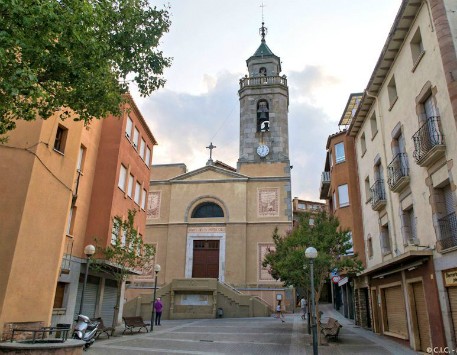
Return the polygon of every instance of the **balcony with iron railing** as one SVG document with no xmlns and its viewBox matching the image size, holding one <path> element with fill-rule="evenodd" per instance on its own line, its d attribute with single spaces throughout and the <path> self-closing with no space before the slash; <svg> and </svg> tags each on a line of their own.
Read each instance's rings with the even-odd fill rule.
<svg viewBox="0 0 457 355">
<path fill-rule="evenodd" d="M 371 201 L 372 209 L 376 211 L 379 211 L 385 207 L 386 203 L 386 197 L 384 185 L 384 181 L 383 179 L 379 179 L 375 181 L 375 183 L 371 186 L 370 190 L 371 194 Z"/>
<path fill-rule="evenodd" d="M 409 169 L 407 155 L 406 153 L 398 153 L 387 167 L 388 171 L 388 184 L 393 192 L 401 192 L 404 187 L 408 185 L 410 180 L 409 175 Z"/>
<path fill-rule="evenodd" d="M 283 86 L 287 89 L 287 80 L 286 76 L 267 76 L 247 77 L 247 76 L 240 79 L 240 90 L 246 87 L 256 86 L 269 85 L 278 85 Z"/>
<path fill-rule="evenodd" d="M 440 116 L 429 117 L 426 121 L 412 137 L 415 149 L 413 155 L 418 165 L 422 167 L 428 167 L 439 159 L 445 155 L 445 141 L 440 126 Z"/>
<path fill-rule="evenodd" d="M 73 237 L 70 235 L 66 235 L 65 246 L 65 248 L 61 266 L 61 274 L 70 274 L 73 243 Z"/>
<path fill-rule="evenodd" d="M 330 171 L 324 171 L 321 176 L 320 191 L 320 199 L 327 199 L 328 197 L 328 193 L 330 188 L 331 176 Z"/>
<path fill-rule="evenodd" d="M 457 213 L 453 212 L 438 220 L 439 231 L 440 233 L 439 239 L 436 244 L 436 248 L 438 252 L 447 251 L 452 248 L 452 249 L 457 247 L 457 219 L 456 214 Z"/>
</svg>

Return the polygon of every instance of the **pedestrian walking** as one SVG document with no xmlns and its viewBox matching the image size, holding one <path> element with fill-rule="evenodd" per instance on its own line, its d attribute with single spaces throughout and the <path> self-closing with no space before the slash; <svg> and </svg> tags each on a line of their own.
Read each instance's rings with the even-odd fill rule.
<svg viewBox="0 0 457 355">
<path fill-rule="evenodd" d="M 155 302 L 154 301 L 155 317 L 155 325 L 160 326 L 161 326 L 160 321 L 161 323 L 161 317 L 162 313 L 163 305 L 160 298 L 157 298 Z"/>
<path fill-rule="evenodd" d="M 302 297 L 300 301 L 300 305 L 302 313 L 302 315 L 301 317 L 303 320 L 306 319 L 306 312 L 307 306 L 307 302 L 305 298 L 306 297 Z"/>
<path fill-rule="evenodd" d="M 281 305 L 281 300 L 279 300 L 277 305 L 276 308 L 276 318 L 281 319 L 281 320 L 284 324 L 285 320 L 284 322 L 284 316 L 282 312 Z"/>
</svg>

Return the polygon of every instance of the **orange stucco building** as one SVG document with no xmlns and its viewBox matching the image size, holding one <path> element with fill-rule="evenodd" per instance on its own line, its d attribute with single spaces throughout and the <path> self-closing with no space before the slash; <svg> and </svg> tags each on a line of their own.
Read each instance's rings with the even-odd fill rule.
<svg viewBox="0 0 457 355">
<path fill-rule="evenodd" d="M 83 251 L 86 244 L 94 244 L 95 236 L 99 246 L 106 246 L 111 240 L 113 217 L 126 217 L 130 208 L 138 210 L 135 220 L 135 225 L 141 235 L 144 231 L 146 218 L 145 210 L 153 145 L 157 143 L 132 98 L 128 95 L 123 116 L 94 120 L 89 127 L 84 127 L 83 123 L 68 119 L 62 122 L 58 113 L 46 120 L 38 119 L 32 122 L 18 121 L 16 129 L 10 133 L 7 143 L 0 145 L 0 222 L 0 336 L 6 339 L 12 327 L 18 324 L 42 324 L 71 323 L 79 309 L 81 297 L 81 281 L 85 268 L 86 258 Z M 105 275 L 89 275 L 83 311 L 90 317 L 98 316 L 113 317 L 113 299 L 115 284 Z"/>
</svg>

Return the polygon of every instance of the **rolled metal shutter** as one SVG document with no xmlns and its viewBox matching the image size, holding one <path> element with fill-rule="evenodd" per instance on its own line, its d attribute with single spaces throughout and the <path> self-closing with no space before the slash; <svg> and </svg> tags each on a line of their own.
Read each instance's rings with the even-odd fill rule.
<svg viewBox="0 0 457 355">
<path fill-rule="evenodd" d="M 82 314 L 87 316 L 90 318 L 95 318 L 95 312 L 98 294 L 99 286 L 98 282 L 93 284 L 93 280 L 88 280 L 85 291 L 84 302 L 82 310 Z M 74 315 L 76 320 L 78 314 L 81 301 L 83 283 L 79 283 L 75 311 Z"/>
<path fill-rule="evenodd" d="M 457 287 L 449 287 L 447 288 L 451 312 L 451 316 L 453 324 L 453 328 L 455 339 L 457 339 Z"/>
<path fill-rule="evenodd" d="M 103 321 L 106 326 L 111 326 L 114 316 L 114 308 L 116 304 L 117 296 L 117 291 L 116 282 L 110 282 L 112 280 L 106 280 L 105 285 L 100 315 L 102 317 Z M 114 287 L 113 284 L 114 283 Z"/>
<path fill-rule="evenodd" d="M 404 336 L 408 336 L 406 313 L 404 298 L 401 286 L 393 286 L 395 287 L 384 288 L 385 304 L 387 323 L 387 327 L 386 331 Z"/>
<path fill-rule="evenodd" d="M 426 352 L 428 347 L 431 347 L 430 332 L 430 326 L 424 294 L 423 286 L 422 282 L 417 282 L 412 285 L 414 295 L 416 316 L 417 316 L 417 323 L 419 334 L 420 342 L 421 342 L 419 350 Z"/>
</svg>

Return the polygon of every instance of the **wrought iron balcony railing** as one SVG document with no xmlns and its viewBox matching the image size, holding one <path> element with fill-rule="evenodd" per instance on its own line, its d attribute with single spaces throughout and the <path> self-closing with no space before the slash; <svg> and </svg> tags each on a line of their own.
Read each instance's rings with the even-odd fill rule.
<svg viewBox="0 0 457 355">
<path fill-rule="evenodd" d="M 250 86 L 272 85 L 273 84 L 281 85 L 287 87 L 287 78 L 284 76 L 258 76 L 256 77 L 244 77 L 240 79 L 240 89 Z"/>
<path fill-rule="evenodd" d="M 61 267 L 61 274 L 67 274 L 70 272 L 71 266 L 71 262 L 73 243 L 73 237 L 69 235 L 66 236 L 64 255 L 63 256 Z"/>
<path fill-rule="evenodd" d="M 440 236 L 437 242 L 437 250 L 440 252 L 450 248 L 457 247 L 457 219 L 456 214 L 457 213 L 453 212 L 438 220 L 438 223 L 440 232 Z"/>
<path fill-rule="evenodd" d="M 371 198 L 372 209 L 378 211 L 383 208 L 386 204 L 386 197 L 384 185 L 384 180 L 382 179 L 377 179 L 370 189 L 372 200 Z"/>
<path fill-rule="evenodd" d="M 442 156 L 445 150 L 445 143 L 444 136 L 441 132 L 440 125 L 440 119 L 439 115 L 434 117 L 429 117 L 426 121 L 412 137 L 415 149 L 413 155 L 418 165 L 423 166 L 428 166 Z"/>
<path fill-rule="evenodd" d="M 328 194 L 330 187 L 331 178 L 330 171 L 324 171 L 321 176 L 320 193 L 320 199 L 326 199 L 328 198 Z"/>
<path fill-rule="evenodd" d="M 395 192 L 399 192 L 405 186 L 406 186 L 409 181 L 409 169 L 407 155 L 406 153 L 398 153 L 391 162 L 388 166 L 388 183 L 391 189 Z"/>
</svg>

